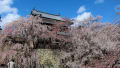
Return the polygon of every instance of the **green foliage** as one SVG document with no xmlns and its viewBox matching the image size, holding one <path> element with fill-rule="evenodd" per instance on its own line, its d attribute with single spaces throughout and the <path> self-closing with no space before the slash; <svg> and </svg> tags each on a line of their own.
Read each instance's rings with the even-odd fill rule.
<svg viewBox="0 0 120 68">
<path fill-rule="evenodd" d="M 51 68 L 59 68 L 59 57 L 58 59 L 57 55 L 55 55 L 53 51 L 49 49 L 40 49 L 38 50 L 39 56 L 40 60 L 39 58 L 40 63 L 46 67 Z"/>
</svg>

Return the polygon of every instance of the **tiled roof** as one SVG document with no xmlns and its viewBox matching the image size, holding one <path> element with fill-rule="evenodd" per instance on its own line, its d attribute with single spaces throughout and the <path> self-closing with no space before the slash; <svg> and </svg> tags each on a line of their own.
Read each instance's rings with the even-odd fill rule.
<svg viewBox="0 0 120 68">
<path fill-rule="evenodd" d="M 43 12 L 36 10 L 32 10 L 31 14 L 34 15 L 41 15 L 43 17 L 53 19 L 63 21 L 63 20 L 60 16 L 60 15 L 51 14 Z"/>
</svg>

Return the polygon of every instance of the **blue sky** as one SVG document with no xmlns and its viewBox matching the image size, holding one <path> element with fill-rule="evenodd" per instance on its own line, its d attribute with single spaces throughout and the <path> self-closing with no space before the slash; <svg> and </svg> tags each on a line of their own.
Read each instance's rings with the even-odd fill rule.
<svg viewBox="0 0 120 68">
<path fill-rule="evenodd" d="M 77 16 L 78 15 L 77 12 L 80 7 L 81 6 L 85 6 L 86 12 L 91 12 L 93 16 L 99 15 L 103 16 L 103 21 L 110 22 L 111 22 L 113 18 L 114 18 L 117 11 L 115 9 L 116 6 L 120 5 L 120 0 L 15 0 L 13 5 L 11 6 L 18 8 L 19 12 L 19 13 L 21 16 L 25 16 L 30 14 L 32 8 L 35 8 L 39 10 L 51 13 L 60 14 L 64 17 L 68 17 L 73 18 Z M 97 1 L 99 2 L 96 2 Z"/>
<path fill-rule="evenodd" d="M 81 17 L 83 13 L 84 15 L 82 16 L 85 16 L 84 12 L 89 13 L 93 16 L 95 16 L 99 15 L 103 17 L 103 21 L 106 22 L 111 22 L 115 16 L 115 15 L 118 10 L 114 9 L 116 8 L 116 6 L 120 5 L 120 0 L 0 0 L 0 13 L 3 17 L 3 23 L 5 24 L 6 20 L 8 22 L 15 19 L 16 18 L 20 17 L 21 16 L 25 16 L 29 15 L 33 7 L 34 8 L 35 8 L 42 11 L 55 14 L 60 14 L 64 17 L 74 18 L 78 16 Z M 81 10 L 78 13 L 78 11 L 79 9 Z M 6 7 L 7 5 L 7 9 Z M 80 8 L 83 7 L 81 8 L 83 9 L 81 9 Z M 89 15 L 88 13 L 87 15 Z M 4 11 L 1 11 L 2 10 Z"/>
</svg>

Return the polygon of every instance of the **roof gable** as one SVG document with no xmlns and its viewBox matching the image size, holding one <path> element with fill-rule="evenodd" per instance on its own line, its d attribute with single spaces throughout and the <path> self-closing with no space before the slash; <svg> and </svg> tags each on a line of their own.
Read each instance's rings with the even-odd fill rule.
<svg viewBox="0 0 120 68">
<path fill-rule="evenodd" d="M 40 15 L 45 18 L 48 18 L 58 20 L 63 21 L 63 20 L 60 16 L 60 15 L 51 14 L 43 12 L 36 10 L 32 10 L 31 14 L 34 15 Z"/>
</svg>

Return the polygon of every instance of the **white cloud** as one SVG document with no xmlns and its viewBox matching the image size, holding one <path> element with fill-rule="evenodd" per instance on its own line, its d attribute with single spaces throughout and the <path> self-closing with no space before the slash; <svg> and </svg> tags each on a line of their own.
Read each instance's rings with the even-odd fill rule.
<svg viewBox="0 0 120 68">
<path fill-rule="evenodd" d="M 73 23 L 72 27 L 78 27 L 78 26 L 87 24 L 88 23 L 84 21 L 87 21 L 91 18 L 93 17 L 91 13 L 92 12 L 85 12 L 86 9 L 85 6 L 81 6 L 78 10 L 77 12 L 78 14 L 74 19 L 73 17 L 74 21 L 73 20 L 74 24 Z"/>
<path fill-rule="evenodd" d="M 104 3 L 104 0 L 96 0 L 95 3 L 96 4 Z"/>
<path fill-rule="evenodd" d="M 10 14 L 10 13 L 6 15 L 2 20 L 4 24 L 4 25 L 9 23 L 17 19 L 18 17 L 19 19 L 19 15 L 17 14 Z"/>
<path fill-rule="evenodd" d="M 76 19 L 78 21 L 82 21 L 86 20 L 91 17 L 91 13 L 89 12 L 85 12 L 82 14 L 77 16 Z"/>
<path fill-rule="evenodd" d="M 81 25 L 84 25 L 86 20 L 90 19 L 92 16 L 91 12 L 83 12 L 85 13 L 78 15 L 75 19 L 74 17 L 75 20 L 73 25 L 71 26 L 76 27 L 77 27 Z"/>
<path fill-rule="evenodd" d="M 77 12 L 78 14 L 84 12 L 86 10 L 85 6 L 81 6 Z"/>
<path fill-rule="evenodd" d="M 18 9 L 14 7 L 11 7 L 12 3 L 13 5 L 13 0 L 0 0 L 0 14 L 4 14 L 5 15 L 2 19 L 2 24 L 0 25 L 4 26 L 5 24 L 9 24 L 8 23 L 13 21 L 20 17 L 20 15 L 18 13 Z"/>
</svg>

